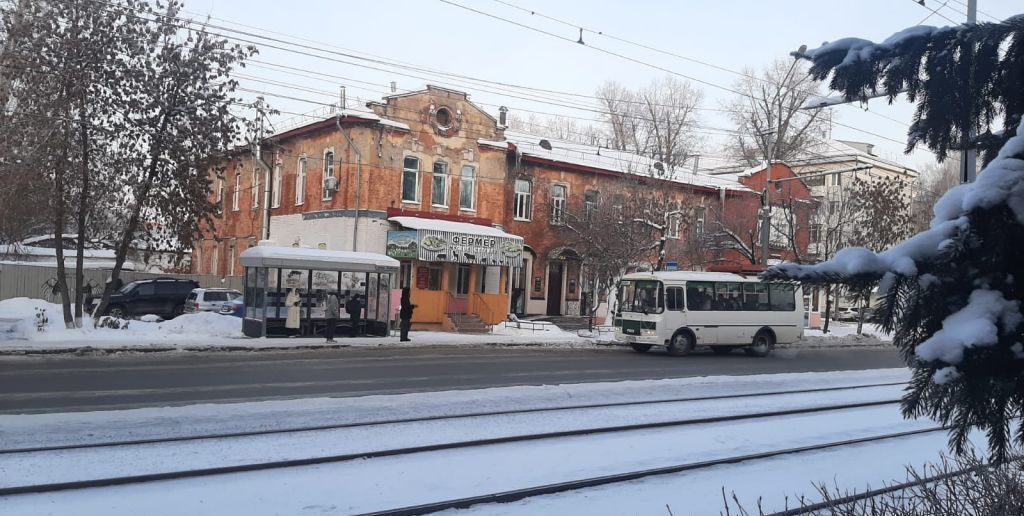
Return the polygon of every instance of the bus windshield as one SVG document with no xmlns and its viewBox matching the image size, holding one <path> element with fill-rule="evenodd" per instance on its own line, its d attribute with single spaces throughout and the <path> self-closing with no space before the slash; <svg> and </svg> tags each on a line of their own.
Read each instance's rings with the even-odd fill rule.
<svg viewBox="0 0 1024 516">
<path fill-rule="evenodd" d="M 638 312 L 646 314 L 660 313 L 664 310 L 663 293 L 663 287 L 660 281 L 629 280 L 619 283 L 620 312 Z"/>
</svg>

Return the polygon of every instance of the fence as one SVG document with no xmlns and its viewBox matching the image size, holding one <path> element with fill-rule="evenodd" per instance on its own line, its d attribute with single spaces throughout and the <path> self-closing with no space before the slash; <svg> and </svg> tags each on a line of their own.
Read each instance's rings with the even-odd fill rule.
<svg viewBox="0 0 1024 516">
<path fill-rule="evenodd" d="M 53 267 L 17 264 L 0 264 L 0 300 L 21 297 L 43 299 L 53 302 L 59 302 L 59 293 L 57 289 L 57 268 Z M 176 274 L 163 274 L 123 271 L 120 276 L 125 284 L 136 280 L 169 277 L 196 280 L 201 287 L 220 287 L 241 290 L 243 286 L 243 278 L 239 276 L 223 277 L 212 275 Z M 93 292 L 100 293 L 106 281 L 110 276 L 110 270 L 83 270 L 84 282 L 92 287 Z M 65 270 L 68 287 L 73 291 L 74 287 L 74 267 Z"/>
</svg>

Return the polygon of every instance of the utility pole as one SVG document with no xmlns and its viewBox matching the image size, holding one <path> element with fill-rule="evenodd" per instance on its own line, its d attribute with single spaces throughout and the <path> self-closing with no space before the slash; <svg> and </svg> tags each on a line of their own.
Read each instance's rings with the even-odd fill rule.
<svg viewBox="0 0 1024 516">
<path fill-rule="evenodd" d="M 762 264 L 767 265 L 769 254 L 771 219 L 771 205 L 770 201 L 772 181 L 772 157 L 774 150 L 774 142 L 775 130 L 769 132 L 767 144 L 766 175 L 767 173 L 763 197 L 764 203 L 762 210 L 761 245 L 762 247 Z"/>
<path fill-rule="evenodd" d="M 961 183 L 971 183 L 976 179 L 977 171 L 976 165 L 977 155 L 974 145 L 975 132 L 973 127 L 970 127 L 965 137 L 961 159 Z M 968 0 L 967 15 L 967 24 L 976 24 L 977 20 L 977 0 Z"/>
<path fill-rule="evenodd" d="M 253 105 L 256 107 L 258 120 L 257 137 L 252 146 L 252 152 L 254 165 L 263 169 L 264 181 L 263 203 L 261 231 L 261 240 L 269 240 L 270 236 L 271 195 L 272 169 L 262 158 L 261 148 L 264 132 L 264 122 L 265 116 L 263 98 L 259 97 Z"/>
</svg>

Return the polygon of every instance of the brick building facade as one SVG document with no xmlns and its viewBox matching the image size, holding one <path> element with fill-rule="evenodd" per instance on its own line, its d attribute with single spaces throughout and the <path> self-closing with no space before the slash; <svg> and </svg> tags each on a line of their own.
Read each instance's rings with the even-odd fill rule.
<svg viewBox="0 0 1024 516">
<path fill-rule="evenodd" d="M 269 239 L 280 245 L 390 253 L 389 231 L 438 232 L 486 243 L 522 247 L 522 264 L 504 261 L 500 252 L 483 257 L 476 253 L 436 253 L 402 261 L 402 284 L 413 286 L 413 302 L 421 305 L 413 321 L 422 327 L 451 325 L 445 311 L 471 312 L 490 322 L 509 313 L 579 315 L 586 288 L 569 234 L 551 219 L 553 205 L 580 210 L 595 194 L 628 196 L 653 189 L 693 209 L 687 220 L 673 220 L 665 256 L 680 267 L 697 269 L 712 264 L 750 262 L 733 247 L 700 245 L 723 221 L 750 226 L 735 229 L 740 234 L 755 228 L 760 201 L 758 176 L 727 178 L 696 174 L 665 174 L 661 164 L 644 157 L 509 131 L 496 119 L 468 100 L 467 94 L 429 85 L 425 90 L 392 96 L 367 104 L 368 110 L 340 109 L 333 115 L 273 136 L 263 143 L 261 156 L 274 170 L 268 179 L 247 151 L 238 154 L 227 165 L 222 178 L 214 177 L 211 198 L 220 203 L 222 213 L 212 228 L 206 228 L 194 248 L 193 273 L 242 275 L 238 254 L 260 240 L 269 199 Z M 784 188 L 798 198 L 805 194 L 796 184 Z"/>
</svg>

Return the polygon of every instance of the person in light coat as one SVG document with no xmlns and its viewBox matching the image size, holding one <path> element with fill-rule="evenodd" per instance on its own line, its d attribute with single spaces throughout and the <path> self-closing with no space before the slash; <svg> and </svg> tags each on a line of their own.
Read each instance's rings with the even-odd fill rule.
<svg viewBox="0 0 1024 516">
<path fill-rule="evenodd" d="M 286 297 L 285 303 L 288 311 L 285 326 L 290 336 L 296 336 L 299 332 L 301 315 L 300 296 L 297 289 L 290 289 Z"/>
<path fill-rule="evenodd" d="M 340 313 L 340 302 L 336 293 L 328 293 L 325 303 L 325 316 L 326 322 L 325 335 L 327 343 L 335 343 L 334 337 L 337 324 Z"/>
</svg>

